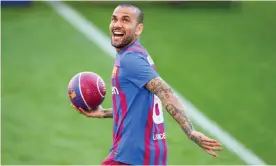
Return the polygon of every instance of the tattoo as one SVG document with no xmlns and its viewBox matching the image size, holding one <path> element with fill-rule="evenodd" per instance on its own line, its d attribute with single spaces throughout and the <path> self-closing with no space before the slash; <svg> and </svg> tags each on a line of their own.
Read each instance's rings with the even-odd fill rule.
<svg viewBox="0 0 276 166">
<path fill-rule="evenodd" d="M 110 109 L 105 109 L 101 110 L 105 113 L 104 114 L 103 118 L 113 118 L 113 115 L 112 108 L 108 108 Z"/>
<path fill-rule="evenodd" d="M 202 141 L 201 137 L 197 135 L 198 136 L 191 135 L 190 139 L 200 146 L 202 146 Z"/>
<path fill-rule="evenodd" d="M 170 87 L 159 77 L 153 79 L 146 84 L 146 88 L 154 94 L 159 97 L 159 98 L 166 109 L 170 114 L 178 123 L 181 127 L 185 134 L 191 139 L 190 137 L 190 133 L 195 130 L 192 124 L 183 107 L 177 99 L 176 95 L 175 95 Z M 198 141 L 197 140 L 193 138 L 192 140 L 194 141 Z"/>
</svg>

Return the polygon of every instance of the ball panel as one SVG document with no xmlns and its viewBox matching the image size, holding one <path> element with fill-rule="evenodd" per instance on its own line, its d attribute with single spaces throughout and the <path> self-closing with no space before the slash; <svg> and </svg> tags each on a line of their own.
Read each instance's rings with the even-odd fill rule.
<svg viewBox="0 0 276 166">
<path fill-rule="evenodd" d="M 97 88 L 99 95 L 100 93 L 101 98 L 99 102 L 101 105 L 103 101 L 104 101 L 106 93 L 106 89 L 105 84 L 103 80 L 100 76 L 97 76 Z"/>
<path fill-rule="evenodd" d="M 80 107 L 84 109 L 85 110 L 89 110 L 89 109 L 84 101 L 80 90 L 80 86 L 79 82 L 81 74 L 77 74 L 79 75 L 74 76 L 70 82 L 69 84 L 68 91 L 69 96 L 71 101 L 76 107 Z"/>
<path fill-rule="evenodd" d="M 98 90 L 97 82 L 97 78 L 100 77 L 96 74 L 91 72 L 86 72 L 82 74 L 81 77 L 80 82 L 81 80 L 81 89 L 83 96 L 84 99 L 89 107 L 94 108 L 95 108 L 100 105 L 103 100 L 102 98 L 103 98 L 100 94 Z"/>
<path fill-rule="evenodd" d="M 99 75 L 97 78 L 97 87 L 99 94 L 100 92 L 101 97 L 105 97 L 106 93 L 106 91 L 105 84 L 103 80 Z"/>
</svg>

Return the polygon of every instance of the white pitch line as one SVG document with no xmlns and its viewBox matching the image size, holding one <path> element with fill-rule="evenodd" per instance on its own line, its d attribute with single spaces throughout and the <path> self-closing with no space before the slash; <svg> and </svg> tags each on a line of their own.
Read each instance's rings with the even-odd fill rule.
<svg viewBox="0 0 276 166">
<path fill-rule="evenodd" d="M 252 165 L 266 165 L 266 163 L 260 159 L 260 158 L 248 149 L 242 144 L 238 142 L 235 138 L 225 131 L 214 122 L 201 112 L 191 103 L 178 93 L 175 91 L 177 95 L 183 104 L 188 108 L 187 110 L 193 121 L 207 132 L 218 139 L 222 144 L 235 154 L 246 163 Z M 115 50 L 110 43 L 110 39 L 99 29 L 95 26 L 92 22 L 88 21 L 73 9 L 67 5 L 58 1 L 49 1 L 48 4 L 62 17 L 66 20 L 74 27 L 86 37 L 93 42 L 106 53 L 110 56 L 114 58 L 116 54 Z"/>
</svg>

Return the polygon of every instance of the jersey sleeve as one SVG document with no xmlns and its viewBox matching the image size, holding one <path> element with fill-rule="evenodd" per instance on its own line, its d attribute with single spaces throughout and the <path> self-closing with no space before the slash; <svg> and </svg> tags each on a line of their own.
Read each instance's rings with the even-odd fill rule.
<svg viewBox="0 0 276 166">
<path fill-rule="evenodd" d="M 145 57 L 139 53 L 129 53 L 122 56 L 120 64 L 121 64 L 121 68 L 123 69 L 123 73 L 124 77 L 130 81 L 138 87 L 141 88 L 148 82 L 152 79 L 159 76 L 158 74 L 153 68 Z"/>
</svg>

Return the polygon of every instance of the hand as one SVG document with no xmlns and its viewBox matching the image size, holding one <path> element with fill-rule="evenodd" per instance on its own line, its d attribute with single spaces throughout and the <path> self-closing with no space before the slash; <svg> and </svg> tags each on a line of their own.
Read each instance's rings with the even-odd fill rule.
<svg viewBox="0 0 276 166">
<path fill-rule="evenodd" d="M 222 150 L 221 144 L 215 140 L 210 138 L 209 138 L 201 133 L 196 131 L 192 131 L 189 136 L 190 139 L 192 140 L 202 148 L 203 148 L 203 150 L 214 157 L 220 157 L 213 151 L 218 151 Z"/>
<path fill-rule="evenodd" d="M 99 118 L 103 118 L 104 116 L 104 112 L 100 111 L 102 110 L 102 108 L 101 106 L 98 106 L 96 110 L 92 110 L 86 111 L 81 108 L 77 108 L 76 106 L 72 104 L 72 107 L 82 114 L 86 116 L 86 117 Z"/>
</svg>

